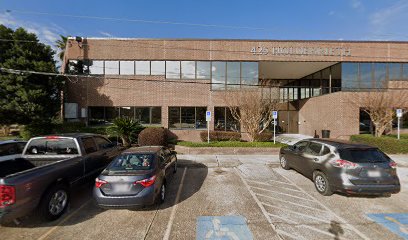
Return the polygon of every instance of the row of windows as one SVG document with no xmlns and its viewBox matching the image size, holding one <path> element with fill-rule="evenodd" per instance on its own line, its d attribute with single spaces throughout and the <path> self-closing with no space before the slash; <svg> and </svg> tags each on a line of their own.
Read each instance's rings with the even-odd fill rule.
<svg viewBox="0 0 408 240">
<path fill-rule="evenodd" d="M 408 64 L 394 63 L 342 63 L 342 89 L 346 91 L 351 91 L 368 90 L 371 88 L 382 88 L 387 87 L 388 81 L 408 81 Z"/>
<path fill-rule="evenodd" d="M 258 62 L 226 62 L 216 61 L 212 62 L 208 61 L 114 61 L 90 60 L 86 62 L 75 60 L 68 61 L 68 68 L 70 73 L 78 74 L 82 73 L 86 74 L 103 75 L 165 75 L 167 79 L 212 79 L 212 89 L 217 90 L 224 90 L 228 87 L 230 89 L 240 88 L 241 84 L 245 86 L 258 84 Z"/>
<path fill-rule="evenodd" d="M 89 123 L 93 125 L 102 124 L 112 122 L 114 118 L 121 117 L 129 117 L 138 120 L 142 124 L 146 125 L 157 124 L 161 124 L 161 107 L 88 107 L 89 114 Z"/>
<path fill-rule="evenodd" d="M 207 128 L 206 116 L 206 112 L 207 108 L 205 107 L 169 107 L 169 129 L 203 129 Z"/>
</svg>

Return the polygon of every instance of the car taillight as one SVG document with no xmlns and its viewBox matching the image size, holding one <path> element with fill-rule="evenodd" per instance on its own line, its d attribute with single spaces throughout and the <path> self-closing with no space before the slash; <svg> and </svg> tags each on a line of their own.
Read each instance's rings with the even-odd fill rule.
<svg viewBox="0 0 408 240">
<path fill-rule="evenodd" d="M 396 162 L 391 160 L 389 163 L 389 166 L 392 168 L 396 168 L 397 167 L 397 163 Z"/>
<path fill-rule="evenodd" d="M 336 167 L 350 169 L 354 169 L 358 167 L 359 165 L 357 164 L 346 160 L 338 159 L 339 160 L 335 160 L 331 161 L 331 164 Z"/>
<path fill-rule="evenodd" d="M 96 178 L 95 183 L 95 187 L 97 188 L 101 188 L 103 185 L 109 183 L 106 181 L 102 180 L 98 178 Z"/>
<path fill-rule="evenodd" d="M 149 187 L 149 186 L 153 185 L 156 179 L 156 176 L 152 176 L 154 177 L 149 177 L 151 178 L 136 181 L 132 184 L 135 184 L 133 185 L 140 184 L 145 187 Z"/>
<path fill-rule="evenodd" d="M 15 191 L 15 187 L 11 186 L 0 185 L 0 208 L 14 204 L 16 200 Z"/>
</svg>

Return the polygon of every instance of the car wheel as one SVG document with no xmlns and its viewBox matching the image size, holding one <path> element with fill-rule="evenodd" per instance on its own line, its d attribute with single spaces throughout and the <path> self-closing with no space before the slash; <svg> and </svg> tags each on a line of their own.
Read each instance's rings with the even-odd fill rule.
<svg viewBox="0 0 408 240">
<path fill-rule="evenodd" d="M 177 159 L 174 164 L 174 168 L 173 173 L 176 173 L 177 171 Z"/>
<path fill-rule="evenodd" d="M 321 172 L 316 172 L 314 175 L 314 184 L 317 191 L 321 194 L 325 196 L 329 196 L 333 194 L 333 192 L 330 188 L 329 182 L 325 174 Z"/>
<path fill-rule="evenodd" d="M 69 191 L 67 186 L 63 185 L 55 185 L 55 186 L 48 190 L 41 201 L 39 210 L 41 215 L 44 219 L 52 221 L 57 219 L 63 215 L 67 209 L 69 202 Z"/>
<path fill-rule="evenodd" d="M 283 169 L 288 170 L 291 168 L 289 167 L 286 159 L 283 155 L 280 159 L 280 164 Z"/>
<path fill-rule="evenodd" d="M 161 204 L 162 203 L 165 201 L 166 195 L 166 185 L 164 181 L 160 189 L 160 194 L 159 198 Z"/>
</svg>

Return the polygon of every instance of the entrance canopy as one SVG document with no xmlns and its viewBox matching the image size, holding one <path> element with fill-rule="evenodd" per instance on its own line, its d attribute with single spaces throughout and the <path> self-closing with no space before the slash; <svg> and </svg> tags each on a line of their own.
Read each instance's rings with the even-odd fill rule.
<svg viewBox="0 0 408 240">
<path fill-rule="evenodd" d="M 313 73 L 328 67 L 337 63 L 338 62 L 281 62 L 263 61 L 259 61 L 259 79 L 299 79 Z"/>
</svg>

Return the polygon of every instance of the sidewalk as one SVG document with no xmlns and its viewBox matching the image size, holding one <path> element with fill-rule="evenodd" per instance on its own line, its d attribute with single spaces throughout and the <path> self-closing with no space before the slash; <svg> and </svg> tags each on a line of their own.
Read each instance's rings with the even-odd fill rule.
<svg viewBox="0 0 408 240">
<path fill-rule="evenodd" d="M 179 166 L 192 166 L 202 164 L 210 168 L 219 167 L 235 167 L 244 164 L 258 164 L 262 165 L 273 164 L 279 164 L 279 158 L 278 154 L 268 155 L 204 155 L 178 154 Z M 397 164 L 400 167 L 408 167 L 408 155 L 389 155 Z"/>
</svg>

